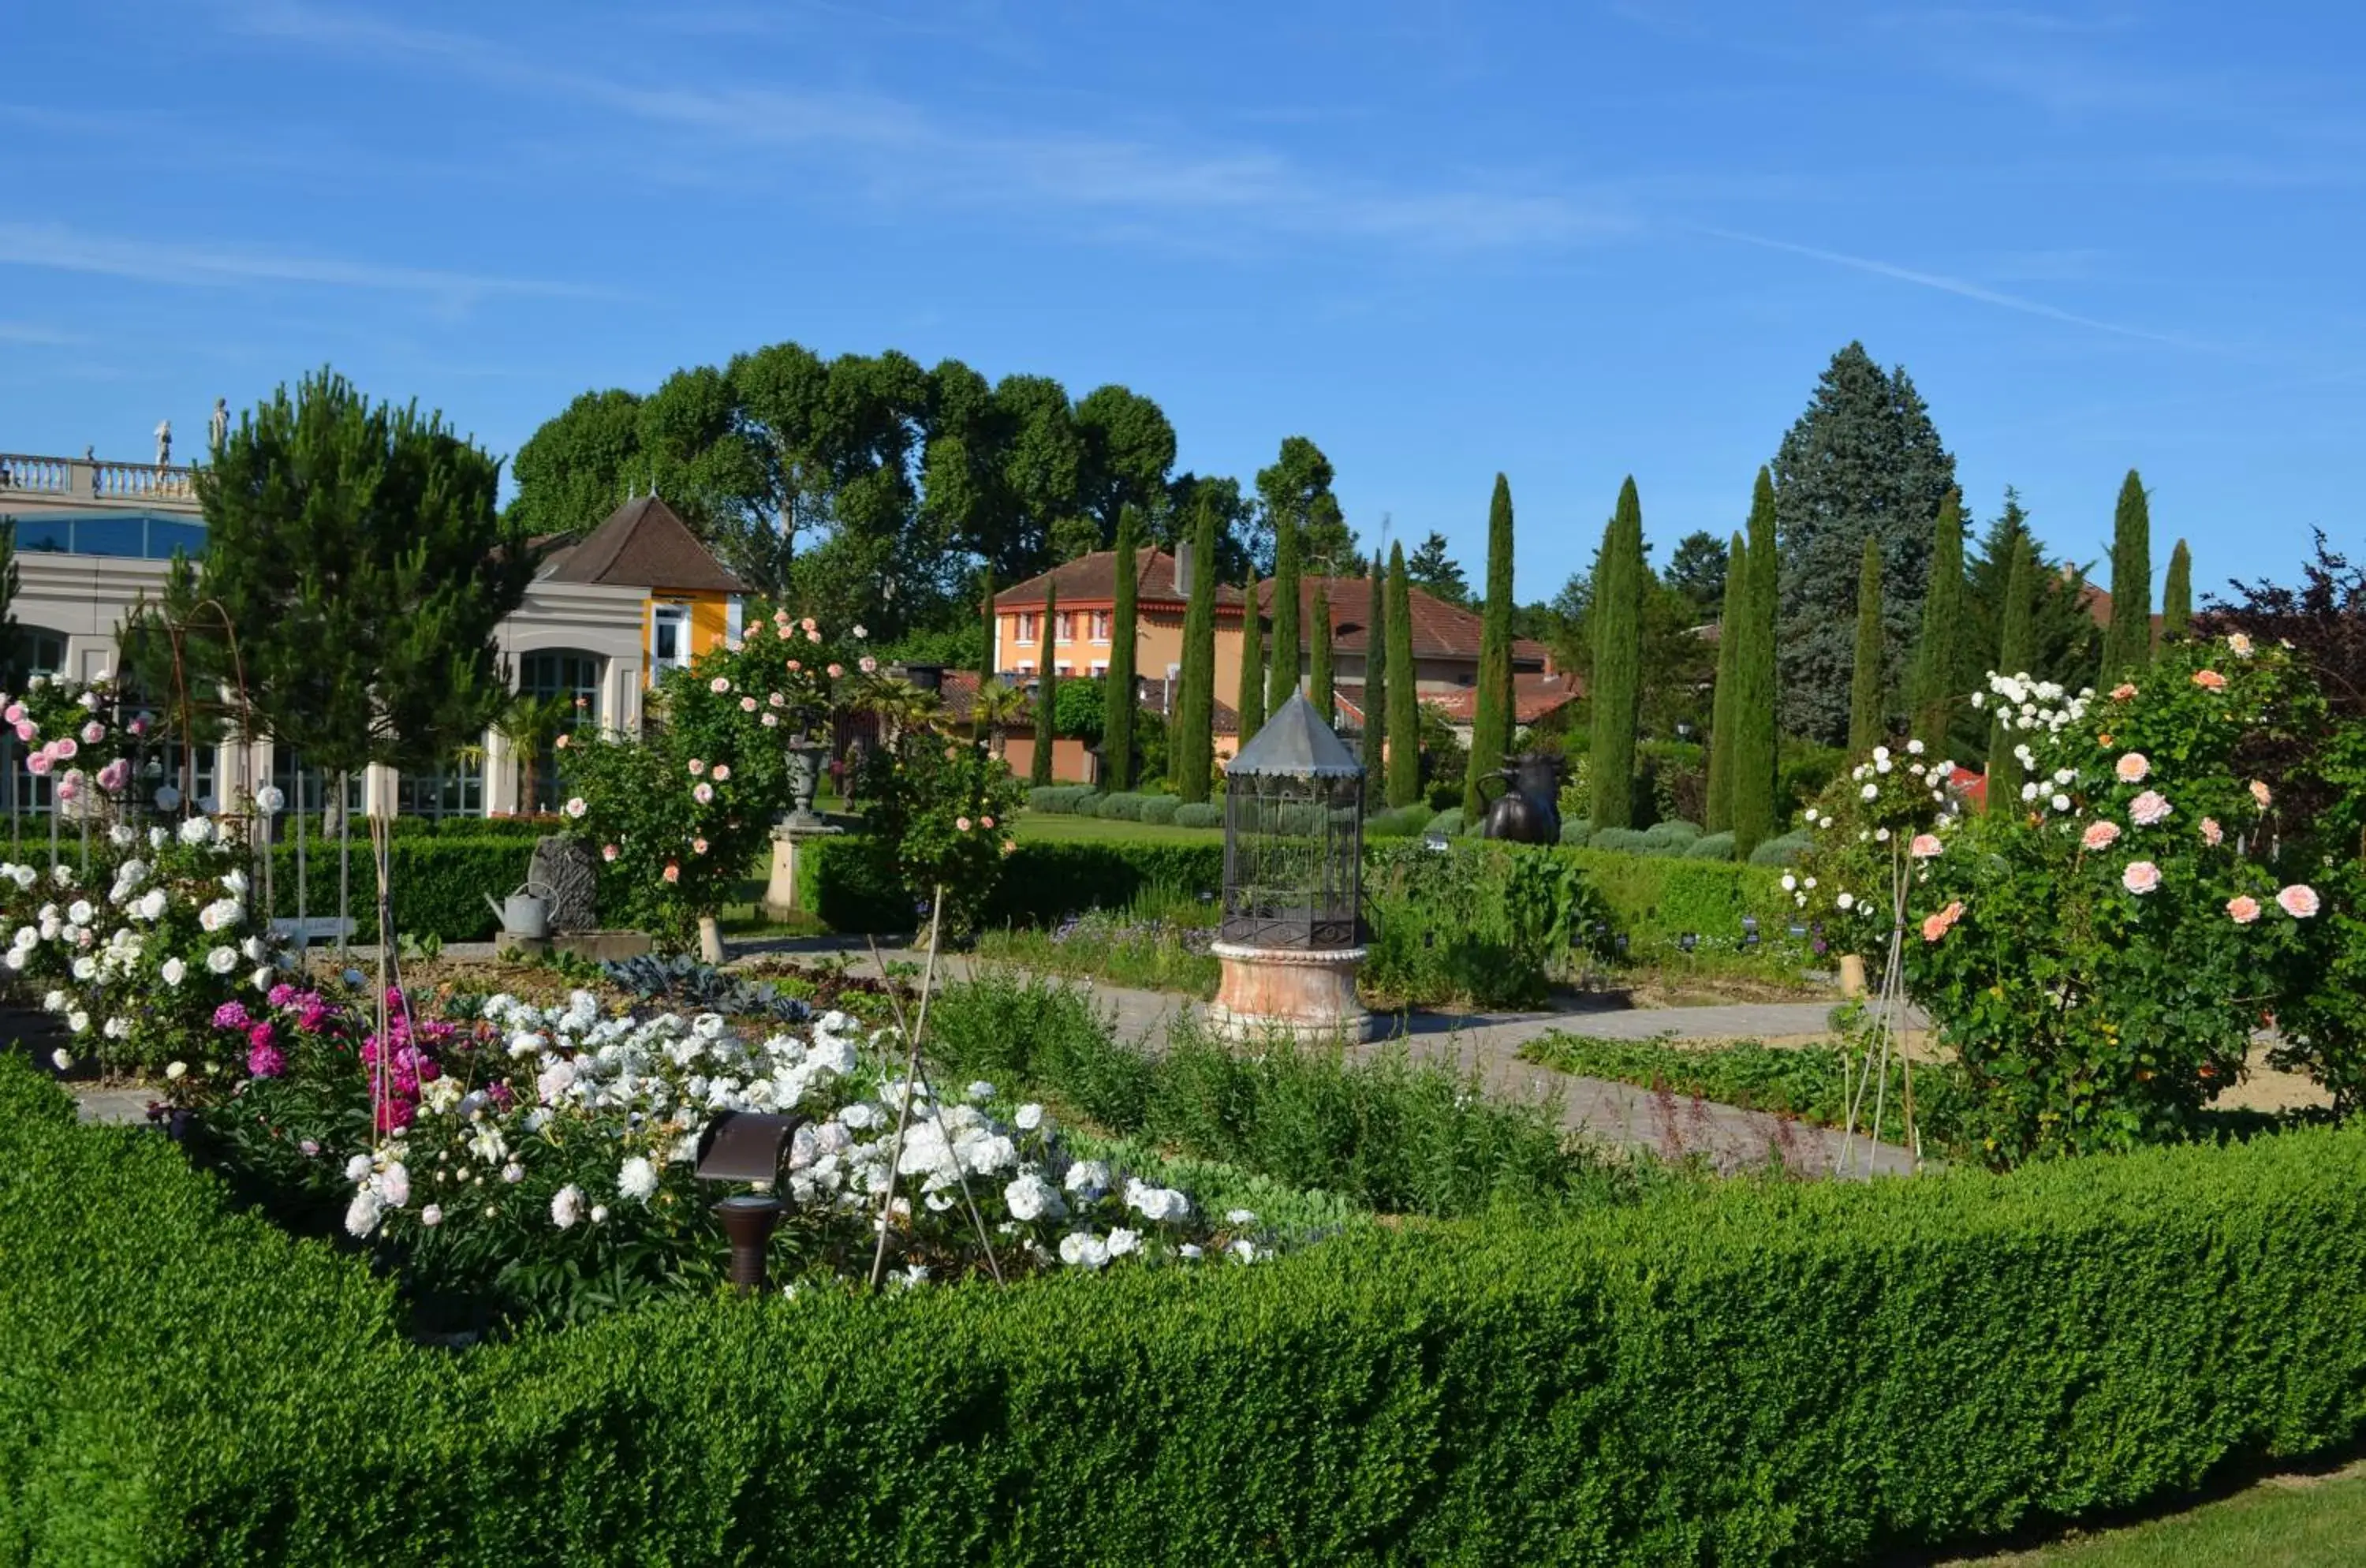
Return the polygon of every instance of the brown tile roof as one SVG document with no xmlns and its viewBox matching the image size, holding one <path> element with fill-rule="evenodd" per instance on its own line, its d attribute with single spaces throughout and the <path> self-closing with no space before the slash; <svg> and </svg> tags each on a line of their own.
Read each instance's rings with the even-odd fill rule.
<svg viewBox="0 0 2366 1568">
<path fill-rule="evenodd" d="M 2098 627 L 2108 630 L 2112 614 L 2113 599 L 2109 591 L 2091 583 L 2082 583 L 2079 592 L 2079 604 Z M 2150 617 L 2150 624 L 2157 637 L 2164 623 L 2162 615 L 2156 612 Z"/>
<path fill-rule="evenodd" d="M 938 694 L 948 720 L 961 725 L 974 722 L 979 680 L 975 671 L 946 669 L 939 678 Z M 1234 708 L 1219 701 L 1212 703 L 1212 732 L 1221 736 L 1237 733 L 1238 715 Z M 1138 687 L 1139 705 L 1146 713 L 1165 722 L 1158 709 L 1159 682 L 1142 679 Z M 1033 724 L 1031 700 L 1021 706 L 1020 727 L 1031 729 Z"/>
<path fill-rule="evenodd" d="M 1419 660 L 1478 660 L 1483 623 L 1480 614 L 1453 604 L 1414 586 L 1408 590 L 1414 658 Z M 1301 582 L 1301 626 L 1310 622 L 1318 588 L 1329 595 L 1335 652 L 1363 654 L 1368 650 L 1366 621 L 1369 604 L 1369 578 L 1309 578 Z M 1550 651 L 1541 644 L 1522 637 L 1514 641 L 1514 669 L 1528 666 L 1540 670 L 1550 668 Z M 1276 585 L 1269 580 L 1258 584 L 1259 611 L 1269 620 Z"/>
<path fill-rule="evenodd" d="M 1079 557 L 1035 577 L 996 592 L 997 611 L 1040 605 L 1044 602 L 1047 585 L 1056 582 L 1058 602 L 1063 608 L 1085 608 L 1115 604 L 1116 552 L 1099 551 Z M 1177 591 L 1174 556 L 1149 547 L 1136 552 L 1137 604 L 1184 607 L 1185 596 Z M 1236 608 L 1243 603 L 1240 589 L 1219 582 L 1215 590 L 1216 606 Z"/>
<path fill-rule="evenodd" d="M 1583 695 L 1583 683 L 1574 675 L 1564 673 L 1547 674 L 1515 671 L 1514 676 L 1515 721 L 1523 725 L 1530 724 Z M 1451 723 L 1465 724 L 1474 722 L 1477 691 L 1473 686 L 1436 694 L 1422 694 L 1420 703 L 1437 708 Z"/>
<path fill-rule="evenodd" d="M 546 557 L 541 575 L 546 581 L 634 586 L 663 591 L 746 593 L 747 586 L 723 567 L 674 511 L 655 495 L 629 500 L 579 543 L 558 548 Z"/>
</svg>

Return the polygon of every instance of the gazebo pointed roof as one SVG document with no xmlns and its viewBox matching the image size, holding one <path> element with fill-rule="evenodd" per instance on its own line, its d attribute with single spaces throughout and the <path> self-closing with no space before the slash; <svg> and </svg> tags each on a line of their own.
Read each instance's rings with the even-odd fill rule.
<svg viewBox="0 0 2366 1568">
<path fill-rule="evenodd" d="M 1311 778 L 1337 778 L 1359 776 L 1363 771 L 1360 763 L 1319 716 L 1303 692 L 1295 692 L 1227 765 L 1226 776 Z"/>
</svg>

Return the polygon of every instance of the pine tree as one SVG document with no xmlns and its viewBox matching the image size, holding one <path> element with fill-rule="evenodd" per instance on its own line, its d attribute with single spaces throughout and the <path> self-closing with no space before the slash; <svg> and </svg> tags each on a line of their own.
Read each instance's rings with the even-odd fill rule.
<svg viewBox="0 0 2366 1568">
<path fill-rule="evenodd" d="M 2032 540 L 2025 532 L 2015 538 L 2002 604 L 2000 638 L 1993 668 L 2000 674 L 2014 675 L 2029 672 L 2033 649 L 2036 566 Z M 2018 799 L 2025 773 L 2012 749 L 2021 742 L 2017 733 L 1990 719 L 1986 795 L 1988 809 L 2010 809 Z"/>
<path fill-rule="evenodd" d="M 1785 436 L 1774 464 L 1781 537 L 1780 693 L 1785 728 L 1822 744 L 1838 743 L 1848 731 L 1853 571 L 1866 536 L 1876 537 L 1884 565 L 1884 690 L 1898 689 L 1921 615 L 1932 537 L 1930 522 L 1955 484 L 1955 465 L 1910 379 L 1902 368 L 1885 373 L 1859 344 L 1852 343 L 1832 358 L 1806 412 Z"/>
<path fill-rule="evenodd" d="M 1196 511 L 1190 553 L 1193 570 L 1182 638 L 1182 672 L 1173 747 L 1177 793 L 1186 802 L 1205 803 L 1210 794 L 1212 773 L 1214 656 L 1213 622 L 1215 579 L 1214 511 L 1203 495 Z"/>
<path fill-rule="evenodd" d="M 1371 558 L 1368 581 L 1368 604 L 1365 625 L 1364 683 L 1362 692 L 1363 725 L 1364 806 L 1368 814 L 1379 809 L 1385 800 L 1384 761 L 1389 705 L 1387 658 L 1389 617 L 1381 559 L 1377 551 Z"/>
<path fill-rule="evenodd" d="M 1244 596 L 1241 664 L 1236 701 L 1239 745 L 1245 746 L 1262 727 L 1265 719 L 1265 678 L 1263 663 L 1263 632 L 1258 606 L 1258 582 L 1252 573 Z"/>
<path fill-rule="evenodd" d="M 1387 591 L 1387 646 L 1385 649 L 1387 694 L 1386 748 L 1387 803 L 1393 808 L 1411 805 L 1420 796 L 1419 722 L 1418 694 L 1412 650 L 1409 580 L 1402 543 L 1391 544 Z"/>
<path fill-rule="evenodd" d="M 1265 713 L 1277 713 L 1300 683 L 1303 643 L 1301 627 L 1301 558 L 1302 542 L 1300 528 L 1289 518 L 1277 517 L 1276 562 L 1272 604 L 1272 643 L 1267 671 Z"/>
<path fill-rule="evenodd" d="M 1736 656 L 1733 728 L 1736 736 L 1731 771 L 1732 821 L 1737 856 L 1743 859 L 1774 832 L 1778 756 L 1778 678 L 1776 634 L 1779 581 L 1777 493 L 1770 472 L 1763 467 L 1756 477 L 1748 525 L 1747 589 L 1742 603 L 1741 636 Z"/>
<path fill-rule="evenodd" d="M 993 570 L 989 563 L 982 570 L 982 613 L 984 637 L 978 670 L 980 689 L 998 677 L 997 652 L 998 626 Z"/>
<path fill-rule="evenodd" d="M 1853 662 L 1851 672 L 1848 750 L 1859 756 L 1883 742 L 1887 730 L 1883 661 L 1885 637 L 1882 598 L 1883 567 L 1879 540 L 1869 533 L 1862 542 Z"/>
<path fill-rule="evenodd" d="M 1470 762 L 1465 783 L 1463 808 L 1467 818 L 1475 819 L 1482 807 L 1481 783 L 1497 775 L 1512 739 L 1511 672 L 1512 618 L 1514 611 L 1514 513 L 1507 479 L 1498 472 L 1491 500 L 1486 596 L 1484 601 Z"/>
<path fill-rule="evenodd" d="M 1140 515 L 1132 506 L 1121 507 L 1115 547 L 1115 582 L 1110 649 L 1104 686 L 1105 711 L 1103 746 L 1109 787 L 1117 792 L 1132 790 L 1134 779 L 1134 728 L 1139 707 L 1135 677 L 1137 622 L 1137 564 L 1135 545 Z"/>
<path fill-rule="evenodd" d="M 1714 687 L 1705 827 L 1710 834 L 1729 830 L 1733 824 L 1736 674 L 1737 660 L 1744 638 L 1743 623 L 1747 615 L 1750 582 L 1747 547 L 1742 534 L 1737 530 L 1730 539 L 1718 628 L 1718 647 Z"/>
<path fill-rule="evenodd" d="M 2008 487 L 2000 512 L 1988 524 L 1977 553 L 1967 558 L 1964 660 L 1956 676 L 1961 691 L 1980 690 L 2002 644 L 2002 625 L 2011 573 L 2019 541 L 2026 540 L 2030 552 L 2028 610 L 2031 630 L 2021 671 L 2074 690 L 2091 683 L 2100 661 L 2101 631 L 2084 601 L 2085 575 L 2075 567 L 2051 563 L 2015 492 Z M 1964 757 L 1986 754 L 1991 736 L 1989 715 L 1965 705 L 1959 707 L 1950 751 Z"/>
<path fill-rule="evenodd" d="M 1336 719 L 1333 639 L 1327 586 L 1319 581 L 1313 601 L 1313 621 L 1309 629 L 1311 646 L 1310 700 L 1325 724 L 1335 726 Z"/>
<path fill-rule="evenodd" d="M 1594 626 L 1591 780 L 1593 822 L 1596 829 L 1631 825 L 1640 657 L 1640 616 L 1643 583 L 1642 527 L 1638 491 L 1630 475 L 1625 481 L 1599 552 L 1590 613 Z"/>
<path fill-rule="evenodd" d="M 2191 616 L 2191 556 L 2186 541 L 2180 537 L 2174 546 L 2164 581 L 2160 635 L 2163 641 L 2184 637 L 2188 633 Z"/>
<path fill-rule="evenodd" d="M 1936 757 L 1945 754 L 1954 702 L 1959 694 L 1957 672 L 1961 663 L 1964 612 L 1964 527 L 1958 498 L 1952 491 L 1941 505 L 1934 527 L 1930 573 L 1914 665 L 1912 692 L 1913 734 Z"/>
<path fill-rule="evenodd" d="M 2138 471 L 2131 468 L 2124 480 L 2115 510 L 2111 580 L 2112 610 L 2104 638 L 2099 688 L 2107 688 L 2150 661 L 2151 645 L 2151 577 L 2148 502 Z"/>
<path fill-rule="evenodd" d="M 1050 785 L 1053 781 L 1053 762 L 1056 735 L 1054 714 L 1057 694 L 1056 640 L 1056 581 L 1047 578 L 1043 616 L 1038 640 L 1043 656 L 1035 695 L 1035 727 L 1033 753 L 1031 760 L 1030 783 L 1036 787 Z"/>
</svg>

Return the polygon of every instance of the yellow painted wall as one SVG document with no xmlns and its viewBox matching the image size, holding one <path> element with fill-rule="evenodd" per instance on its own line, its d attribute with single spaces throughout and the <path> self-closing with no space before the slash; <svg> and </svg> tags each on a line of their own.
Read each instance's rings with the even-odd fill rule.
<svg viewBox="0 0 2366 1568">
<path fill-rule="evenodd" d="M 690 653 L 693 660 L 726 640 L 729 621 L 729 604 L 733 595 L 718 592 L 669 592 L 651 595 L 645 603 L 643 629 L 644 684 L 648 685 L 654 672 L 654 626 L 656 610 L 661 605 L 685 605 L 689 608 Z"/>
</svg>

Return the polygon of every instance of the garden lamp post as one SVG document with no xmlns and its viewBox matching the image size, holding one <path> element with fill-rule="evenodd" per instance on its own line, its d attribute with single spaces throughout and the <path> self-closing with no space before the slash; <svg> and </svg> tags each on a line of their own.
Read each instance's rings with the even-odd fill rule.
<svg viewBox="0 0 2366 1568">
<path fill-rule="evenodd" d="M 712 1210 L 725 1229 L 731 1249 L 730 1280 L 745 1295 L 764 1290 L 769 1241 L 786 1207 L 773 1190 L 784 1152 L 803 1116 L 743 1111 L 723 1113 L 709 1125 L 700 1141 L 695 1174 L 701 1180 L 752 1183 L 759 1190 L 725 1197 Z"/>
<path fill-rule="evenodd" d="M 1222 964 L 1220 993 L 1207 1013 L 1212 1029 L 1224 1037 L 1250 1042 L 1279 1034 L 1303 1041 L 1362 1040 L 1369 1033 L 1370 1018 L 1357 997 L 1356 975 L 1366 953 L 1360 911 L 1362 767 L 1301 693 L 1295 693 L 1226 766 L 1224 888 L 1220 939 L 1211 949 Z"/>
</svg>

